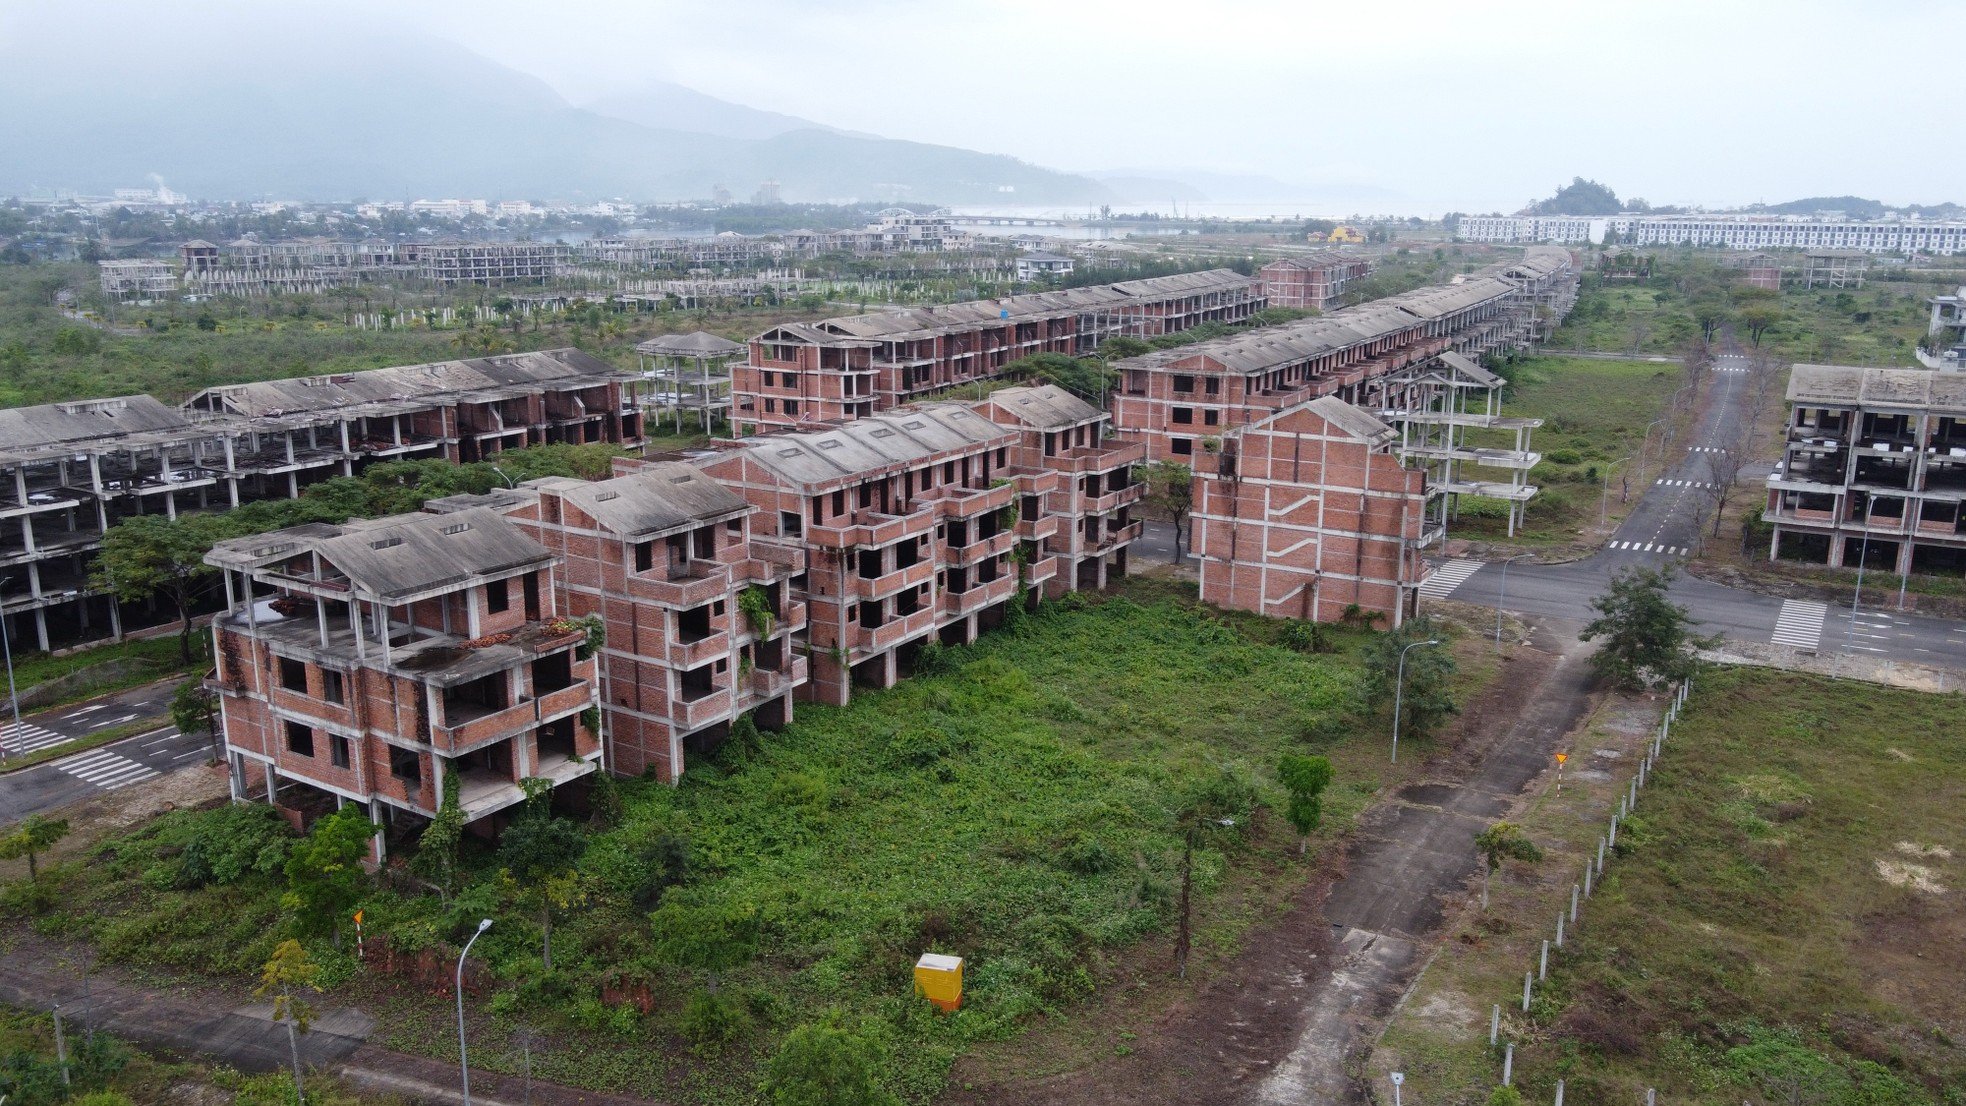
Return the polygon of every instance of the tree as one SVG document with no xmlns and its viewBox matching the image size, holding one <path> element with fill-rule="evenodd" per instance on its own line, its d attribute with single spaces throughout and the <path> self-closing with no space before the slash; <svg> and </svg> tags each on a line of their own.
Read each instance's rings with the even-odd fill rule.
<svg viewBox="0 0 1966 1106">
<path fill-rule="evenodd" d="M 232 528 L 217 514 L 185 514 L 174 520 L 159 516 L 137 516 L 125 519 L 106 531 L 91 582 L 125 601 L 142 602 L 161 597 L 175 607 L 180 623 L 180 657 L 187 665 L 193 661 L 191 646 L 191 609 L 217 576 L 217 570 L 203 562 L 215 542 L 232 535 Z"/>
<path fill-rule="evenodd" d="M 369 877 L 361 862 L 370 852 L 370 839 L 380 832 L 380 826 L 370 821 L 357 806 L 348 806 L 319 819 L 308 836 L 295 845 L 284 868 L 290 885 L 281 902 L 295 913 L 305 933 L 331 933 L 338 946 L 341 923 L 369 888 Z"/>
<path fill-rule="evenodd" d="M 1192 504 L 1193 473 L 1188 465 L 1175 462 L 1160 461 L 1147 464 L 1140 468 L 1141 478 L 1147 489 L 1145 499 L 1153 506 L 1168 516 L 1174 527 L 1173 553 L 1171 563 L 1179 564 L 1182 556 L 1182 535 Z"/>
<path fill-rule="evenodd" d="M 48 850 L 70 833 L 69 823 L 63 819 L 49 819 L 39 814 L 30 814 L 10 832 L 0 838 L 0 859 L 27 859 L 31 881 L 38 881 L 38 855 Z"/>
<path fill-rule="evenodd" d="M 1451 686 L 1457 667 L 1450 651 L 1443 646 L 1419 646 L 1407 651 L 1407 646 L 1419 642 L 1444 639 L 1444 629 L 1427 616 L 1408 619 L 1400 628 L 1374 639 L 1364 652 L 1363 695 L 1367 706 L 1374 711 L 1391 707 L 1397 702 L 1401 710 L 1400 731 L 1405 734 L 1425 736 L 1433 732 L 1439 724 L 1459 711 Z M 1400 656 L 1405 651 L 1403 693 L 1400 688 Z"/>
<path fill-rule="evenodd" d="M 1322 793 L 1332 781 L 1334 771 L 1329 759 L 1323 756 L 1306 756 L 1298 754 L 1286 754 L 1280 760 L 1278 774 L 1289 796 L 1285 816 L 1300 835 L 1300 857 L 1307 851 L 1308 836 L 1320 826 L 1322 814 Z"/>
<path fill-rule="evenodd" d="M 442 896 L 447 899 L 454 893 L 459 848 L 465 824 L 460 803 L 460 786 L 455 770 L 446 770 L 442 781 L 443 796 L 435 816 L 419 837 L 412 867 L 418 874 L 437 883 Z"/>
<path fill-rule="evenodd" d="M 1235 834 L 1246 820 L 1254 801 L 1254 794 L 1245 782 L 1224 769 L 1191 781 L 1185 788 L 1175 812 L 1175 828 L 1182 841 L 1181 878 L 1178 906 L 1178 924 L 1175 955 L 1178 975 L 1185 979 L 1191 944 L 1193 858 L 1195 851 L 1215 840 Z"/>
<path fill-rule="evenodd" d="M 1737 314 L 1737 321 L 1748 330 L 1752 345 L 1758 348 L 1761 340 L 1768 329 L 1778 323 L 1783 315 L 1777 304 L 1762 302 L 1751 304 L 1742 308 Z"/>
<path fill-rule="evenodd" d="M 191 733 L 201 729 L 205 730 L 211 745 L 214 764 L 221 758 L 221 748 L 217 696 L 205 687 L 203 677 L 195 677 L 177 686 L 170 704 L 170 715 L 174 726 L 182 733 Z"/>
<path fill-rule="evenodd" d="M 1696 637 L 1692 632 L 1693 620 L 1688 611 L 1666 598 L 1673 571 L 1637 567 L 1615 574 L 1606 592 L 1591 602 L 1598 615 L 1580 633 L 1581 641 L 1604 640 L 1589 662 L 1599 677 L 1623 688 L 1639 689 L 1654 681 L 1674 682 L 1690 676 L 1697 665 L 1696 650 L 1714 645 L 1718 639 Z"/>
<path fill-rule="evenodd" d="M 521 815 L 504 831 L 499 856 L 504 872 L 518 885 L 520 898 L 537 910 L 542 928 L 542 959 L 546 970 L 552 968 L 551 945 L 553 912 L 576 904 L 581 896 L 576 865 L 587 849 L 588 838 L 573 822 L 552 816 L 550 809 L 550 788 L 527 780 L 531 794 Z"/>
<path fill-rule="evenodd" d="M 836 1012 L 819 1021 L 794 1028 L 766 1066 L 766 1089 L 774 1106 L 896 1106 L 900 1100 L 879 1084 L 875 1074 L 883 1054 L 878 1044 L 869 1036 L 846 1026 Z"/>
<path fill-rule="evenodd" d="M 272 1021 L 285 1024 L 289 1041 L 297 1103 L 305 1100 L 297 1035 L 308 1032 L 313 1019 L 313 1009 L 304 997 L 293 994 L 295 988 L 310 989 L 318 993 L 323 990 L 317 982 L 320 969 L 297 940 L 289 939 L 277 946 L 271 958 L 264 964 L 260 986 L 254 991 L 254 997 L 273 997 Z"/>
<path fill-rule="evenodd" d="M 1705 455 L 1709 471 L 1709 486 L 1705 489 L 1713 505 L 1713 519 L 1711 536 L 1718 537 L 1724 512 L 1736 488 L 1739 474 L 1745 459 L 1745 452 L 1738 443 L 1730 443 Z"/>
<path fill-rule="evenodd" d="M 1537 863 L 1543 858 L 1543 852 L 1527 836 L 1518 824 L 1503 821 L 1495 823 L 1474 837 L 1478 851 L 1485 857 L 1482 903 L 1485 910 L 1488 902 L 1488 883 L 1490 875 L 1500 869 L 1503 859 L 1515 859 L 1528 863 Z"/>
</svg>

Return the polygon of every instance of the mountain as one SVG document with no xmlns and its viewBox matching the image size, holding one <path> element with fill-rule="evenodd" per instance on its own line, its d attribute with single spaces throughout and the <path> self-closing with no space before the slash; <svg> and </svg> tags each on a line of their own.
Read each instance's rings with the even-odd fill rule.
<svg viewBox="0 0 1966 1106">
<path fill-rule="evenodd" d="M 1612 189 L 1598 182 L 1575 176 L 1571 184 L 1561 187 L 1549 198 L 1535 202 L 1525 209 L 1527 214 L 1590 216 L 1618 214 L 1624 206 Z"/>
<path fill-rule="evenodd" d="M 1784 203 L 1750 205 L 1746 210 L 1760 213 L 1809 216 L 1825 212 L 1840 212 L 1847 217 L 1864 220 L 1876 220 L 1892 215 L 1909 215 L 1926 219 L 1953 220 L 1966 214 L 1966 209 L 1955 203 L 1892 205 L 1876 200 L 1854 196 L 1844 195 L 1808 197 Z"/>
<path fill-rule="evenodd" d="M 572 106 L 543 82 L 446 42 L 408 34 L 355 38 L 317 27 L 306 51 L 276 39 L 235 41 L 255 28 L 234 24 L 229 44 L 158 41 L 78 65 L 73 56 L 21 35 L 0 44 L 0 195 L 55 188 L 99 194 L 161 176 L 171 188 L 201 199 L 277 198 L 307 200 L 465 196 L 548 199 L 632 198 L 646 200 L 703 198 L 719 183 L 742 195 L 767 179 L 778 180 L 785 200 L 911 199 L 941 203 L 1086 203 L 1110 196 L 1098 182 L 995 155 L 811 129 L 759 132 L 810 123 L 684 92 L 644 100 L 646 123 Z"/>
<path fill-rule="evenodd" d="M 588 102 L 581 106 L 596 114 L 651 128 L 681 130 L 743 140 L 760 140 L 799 130 L 817 130 L 842 134 L 851 133 L 792 115 L 754 108 L 724 100 L 669 81 L 651 80 L 629 91 Z"/>
</svg>

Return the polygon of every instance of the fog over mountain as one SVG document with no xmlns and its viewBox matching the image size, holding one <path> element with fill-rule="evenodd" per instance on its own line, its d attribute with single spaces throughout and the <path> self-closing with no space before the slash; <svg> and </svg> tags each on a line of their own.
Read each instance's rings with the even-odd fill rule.
<svg viewBox="0 0 1966 1106">
<path fill-rule="evenodd" d="M 1099 182 L 998 155 L 847 133 L 789 115 L 760 111 L 661 81 L 578 108 L 540 80 L 432 36 L 399 33 L 377 38 L 332 31 L 297 49 L 280 28 L 249 23 L 230 29 L 229 42 L 200 43 L 169 35 L 143 49 L 102 48 L 114 63 L 89 65 L 28 35 L 8 36 L 0 49 L 0 194 L 64 188 L 99 193 L 160 177 L 178 191 L 210 200 L 272 197 L 313 200 L 455 195 L 571 199 L 619 196 L 643 200 L 703 198 L 720 184 L 741 198 L 773 179 L 786 200 L 932 200 L 938 202 L 1084 203 L 1111 195 Z"/>
</svg>

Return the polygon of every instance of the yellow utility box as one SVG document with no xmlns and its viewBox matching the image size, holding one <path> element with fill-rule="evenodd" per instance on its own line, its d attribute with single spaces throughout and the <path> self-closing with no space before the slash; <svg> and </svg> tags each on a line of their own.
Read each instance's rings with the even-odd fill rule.
<svg viewBox="0 0 1966 1106">
<path fill-rule="evenodd" d="M 926 953 L 919 958 L 914 969 L 915 989 L 943 1012 L 953 1012 L 961 1006 L 963 984 L 962 980 L 963 958 L 956 956 Z"/>
</svg>

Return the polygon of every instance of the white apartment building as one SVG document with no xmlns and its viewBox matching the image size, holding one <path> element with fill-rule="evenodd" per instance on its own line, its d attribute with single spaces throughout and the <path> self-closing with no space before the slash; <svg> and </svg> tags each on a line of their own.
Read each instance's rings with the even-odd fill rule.
<svg viewBox="0 0 1966 1106">
<path fill-rule="evenodd" d="M 1744 250 L 1819 249 L 1855 250 L 1870 253 L 1922 253 L 1944 255 L 1966 252 L 1966 222 L 1933 222 L 1910 220 L 1872 222 L 1769 216 L 1619 214 L 1605 217 L 1547 216 L 1462 216 L 1456 237 L 1468 241 L 1507 243 L 1602 243 L 1608 230 L 1616 233 L 1620 242 L 1635 245 L 1694 245 Z"/>
</svg>

